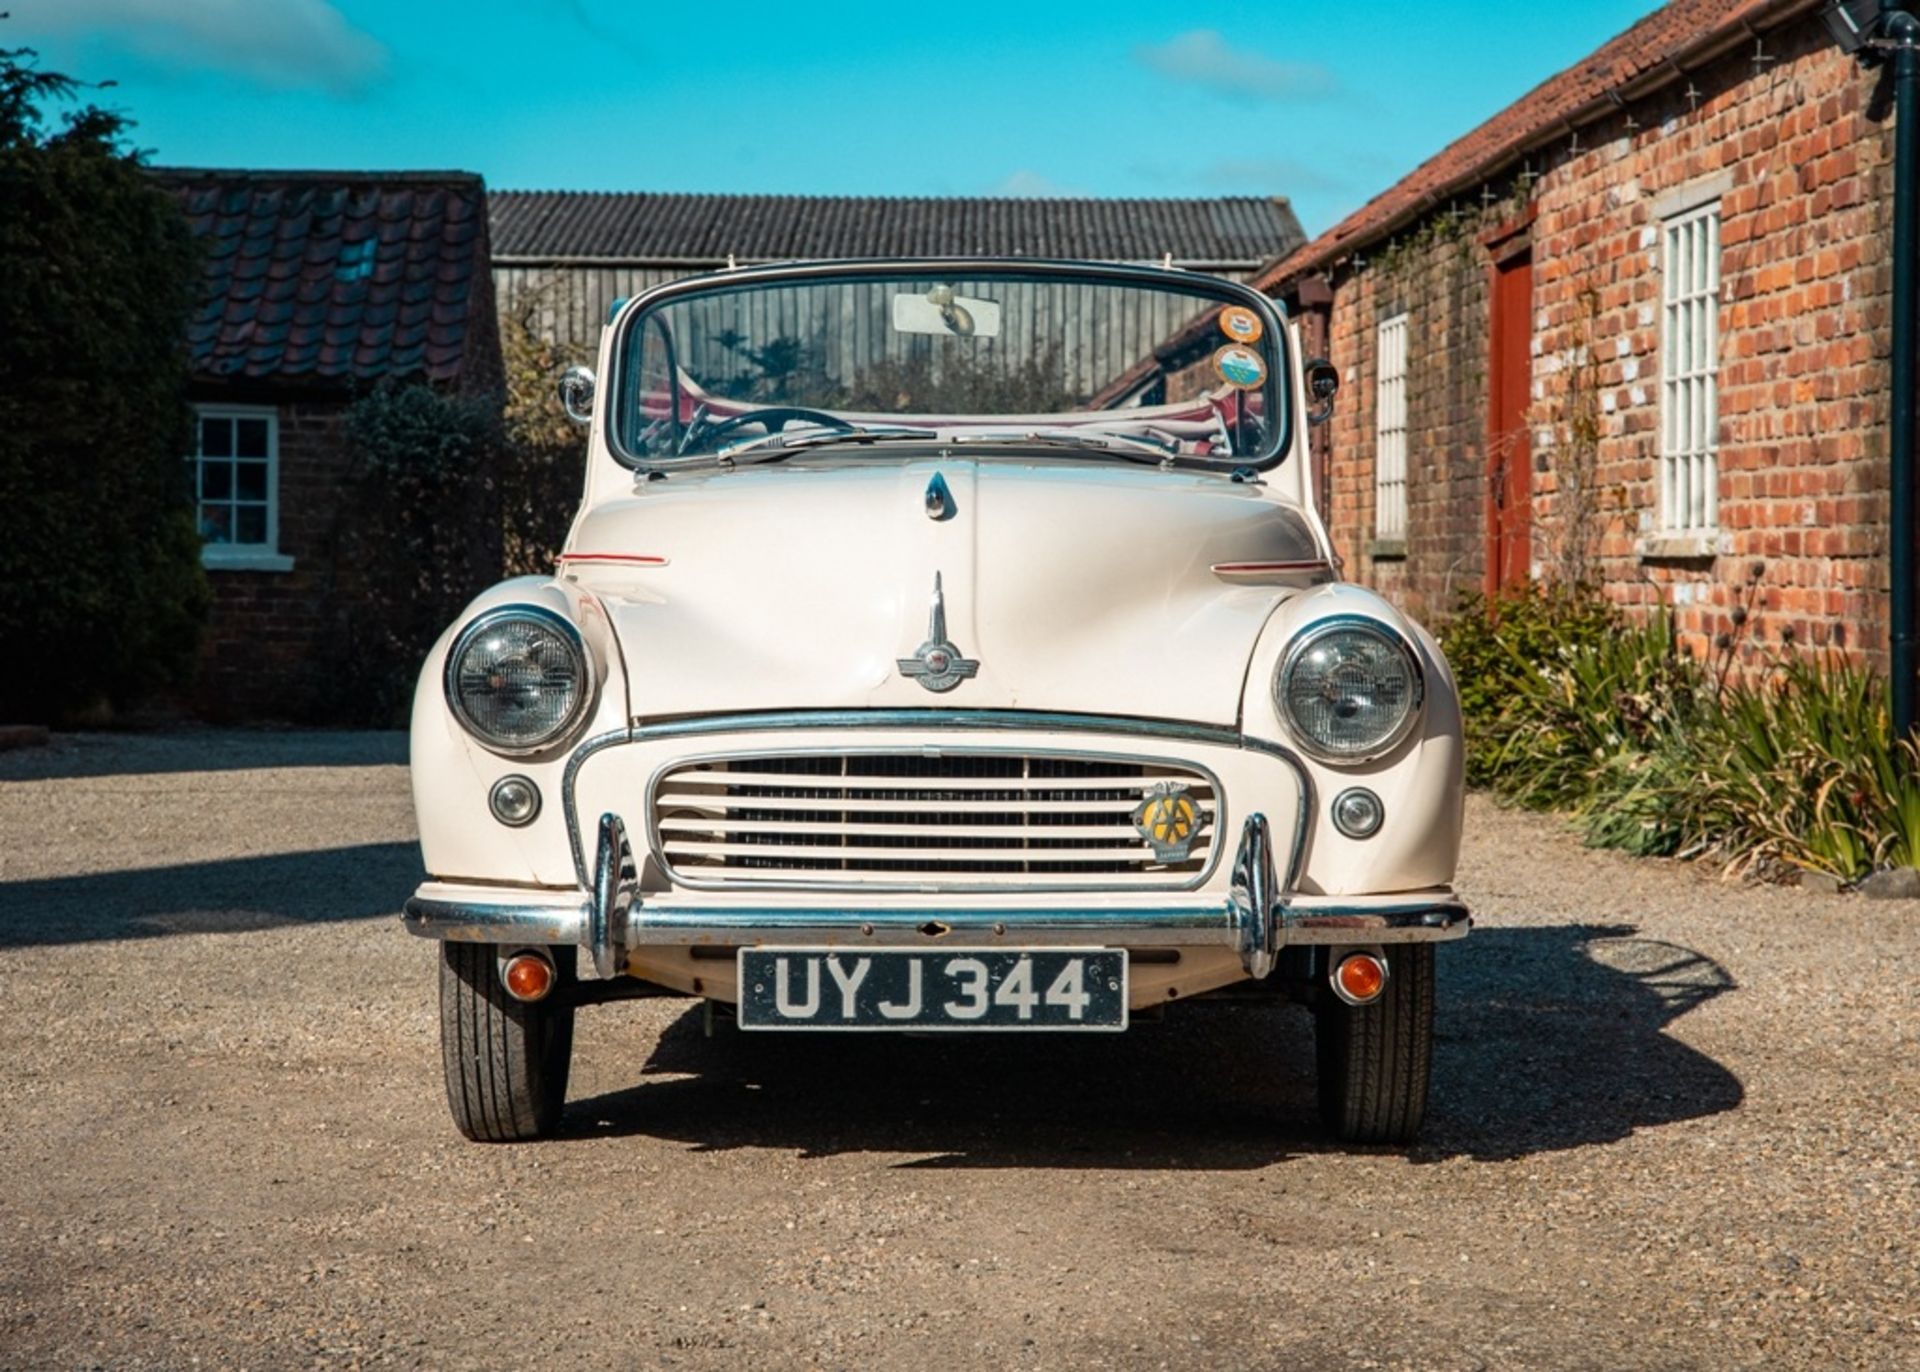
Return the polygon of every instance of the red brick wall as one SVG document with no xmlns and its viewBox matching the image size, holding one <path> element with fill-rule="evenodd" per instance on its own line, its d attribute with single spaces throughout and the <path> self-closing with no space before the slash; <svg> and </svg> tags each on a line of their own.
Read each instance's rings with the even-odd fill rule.
<svg viewBox="0 0 1920 1372">
<path fill-rule="evenodd" d="M 289 572 L 208 569 L 213 601 L 194 700 L 197 712 L 211 719 L 305 721 L 323 716 L 325 662 L 318 658 L 339 606 L 331 544 L 350 461 L 342 433 L 346 399 L 300 399 L 259 393 L 196 394 L 197 401 L 277 405 L 279 429 L 279 551 L 295 560 Z"/>
<path fill-rule="evenodd" d="M 1333 416 L 1324 427 L 1331 501 L 1328 512 L 1331 535 L 1349 578 L 1382 589 L 1419 617 L 1437 616 L 1449 606 L 1459 588 L 1479 586 L 1484 562 L 1482 510 L 1488 279 L 1476 233 L 1499 214 L 1474 212 L 1437 220 L 1365 257 L 1363 267 L 1337 276 L 1328 354 L 1343 378 Z M 1375 539 L 1376 340 L 1379 323 L 1403 311 L 1408 315 L 1407 423 L 1407 537 L 1403 548 L 1378 545 Z"/>
<path fill-rule="evenodd" d="M 1747 598 L 1753 568 L 1761 569 L 1743 652 L 1792 641 L 1882 654 L 1884 644 L 1886 407 L 1891 124 L 1874 104 L 1876 75 L 1836 51 L 1816 17 L 1767 35 L 1762 63 L 1750 44 L 1610 118 L 1534 158 L 1520 190 L 1533 209 L 1534 565 L 1538 576 L 1588 575 L 1626 606 L 1672 605 L 1693 648 L 1706 651 Z M 1489 259 L 1478 234 L 1506 209 L 1469 197 L 1334 270 L 1333 356 L 1345 379 L 1331 434 L 1334 536 L 1353 578 L 1379 587 L 1428 616 L 1482 578 Z M 1655 203 L 1670 192 L 1723 177 L 1719 338 L 1719 547 L 1703 557 L 1661 557 L 1644 543 L 1657 524 L 1660 245 Z M 1374 326 L 1401 304 L 1409 311 L 1409 540 L 1404 562 L 1372 558 Z M 1572 441 L 1581 413 L 1594 419 L 1592 443 Z"/>
</svg>

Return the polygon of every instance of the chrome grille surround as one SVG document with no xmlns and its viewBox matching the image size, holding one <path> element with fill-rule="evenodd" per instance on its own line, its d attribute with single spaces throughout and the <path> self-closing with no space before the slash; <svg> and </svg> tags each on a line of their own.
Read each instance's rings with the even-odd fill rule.
<svg viewBox="0 0 1920 1372">
<path fill-rule="evenodd" d="M 675 759 L 657 770 L 648 784 L 648 840 L 654 860 L 673 884 L 691 890 L 762 888 L 933 892 L 1189 890 L 1204 884 L 1216 865 L 1226 818 L 1222 787 L 1213 772 L 1198 764 L 1135 754 L 1053 749 L 925 746 L 741 751 Z M 1205 820 L 1186 860 L 1161 864 L 1132 822 L 1132 814 L 1153 784 L 1186 784 Z"/>
</svg>

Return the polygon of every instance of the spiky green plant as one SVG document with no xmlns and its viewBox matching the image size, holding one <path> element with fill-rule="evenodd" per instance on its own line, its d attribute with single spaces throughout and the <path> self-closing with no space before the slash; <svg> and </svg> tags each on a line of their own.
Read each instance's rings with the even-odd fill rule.
<svg viewBox="0 0 1920 1372">
<path fill-rule="evenodd" d="M 1442 636 L 1462 688 L 1470 780 L 1518 804 L 1576 815 L 1590 844 L 1641 853 L 1715 858 L 1731 871 L 1812 869 L 1852 882 L 1883 865 L 1920 866 L 1920 747 L 1891 740 L 1884 685 L 1879 676 L 1842 657 L 1783 654 L 1736 673 L 1728 643 L 1716 668 L 1700 664 L 1680 648 L 1664 611 L 1636 626 L 1588 591 L 1550 591 L 1468 602 Z"/>
<path fill-rule="evenodd" d="M 1687 764 L 1676 806 L 1685 803 L 1689 842 L 1740 869 L 1756 863 L 1788 864 L 1855 880 L 1888 861 L 1911 865 L 1920 831 L 1920 776 L 1912 743 L 1893 743 L 1881 678 L 1841 657 L 1782 658 L 1764 677 L 1733 679 L 1707 700 L 1689 732 Z"/>
</svg>

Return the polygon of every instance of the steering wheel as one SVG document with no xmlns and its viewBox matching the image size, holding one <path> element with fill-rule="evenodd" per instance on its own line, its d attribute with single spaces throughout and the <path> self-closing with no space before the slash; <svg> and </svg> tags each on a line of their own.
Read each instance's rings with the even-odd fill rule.
<svg viewBox="0 0 1920 1372">
<path fill-rule="evenodd" d="M 752 423 L 763 424 L 769 434 L 782 431 L 791 423 L 804 422 L 840 430 L 852 431 L 857 426 L 842 418 L 827 412 L 798 406 L 770 406 L 740 413 L 715 422 L 706 422 L 703 416 L 697 416 L 681 446 L 683 452 L 691 449 L 696 442 L 711 443 L 737 428 Z"/>
</svg>

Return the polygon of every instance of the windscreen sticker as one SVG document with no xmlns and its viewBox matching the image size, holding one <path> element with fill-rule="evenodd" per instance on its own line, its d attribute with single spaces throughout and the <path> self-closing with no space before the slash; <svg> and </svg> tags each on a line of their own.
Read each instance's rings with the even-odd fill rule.
<svg viewBox="0 0 1920 1372">
<path fill-rule="evenodd" d="M 1264 330 L 1263 322 L 1252 309 L 1241 305 L 1228 305 L 1221 310 L 1218 316 L 1219 327 L 1226 336 L 1239 343 L 1254 343 L 1262 337 Z"/>
<path fill-rule="evenodd" d="M 1212 355 L 1212 367 L 1224 382 L 1238 390 L 1251 390 L 1260 387 L 1266 378 L 1266 366 L 1260 354 L 1251 348 L 1236 343 L 1221 348 Z"/>
</svg>

